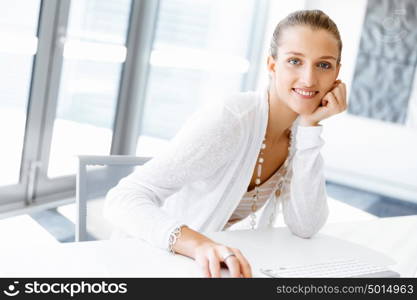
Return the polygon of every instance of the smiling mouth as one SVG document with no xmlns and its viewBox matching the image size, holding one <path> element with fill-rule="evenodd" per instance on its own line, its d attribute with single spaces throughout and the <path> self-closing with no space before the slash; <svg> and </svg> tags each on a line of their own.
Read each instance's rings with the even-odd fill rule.
<svg viewBox="0 0 417 300">
<path fill-rule="evenodd" d="M 297 94 L 304 97 L 305 98 L 312 98 L 320 92 L 318 91 L 306 91 L 299 89 L 293 88 L 292 90 Z"/>
</svg>

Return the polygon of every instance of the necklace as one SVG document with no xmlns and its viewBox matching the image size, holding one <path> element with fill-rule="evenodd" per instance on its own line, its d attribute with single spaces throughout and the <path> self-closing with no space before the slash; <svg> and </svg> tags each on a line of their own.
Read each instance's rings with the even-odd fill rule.
<svg viewBox="0 0 417 300">
<path fill-rule="evenodd" d="M 250 222 L 251 229 L 254 230 L 256 223 L 256 215 L 255 213 L 258 207 L 257 204 L 259 196 L 259 187 L 261 183 L 262 166 L 265 161 L 263 157 L 266 146 L 266 141 L 267 135 L 265 131 L 265 135 L 262 144 L 257 163 L 256 175 L 255 184 L 255 193 L 252 198 Z M 288 155 L 285 161 L 283 166 L 278 171 L 280 174 L 279 182 L 275 190 L 274 209 L 273 207 L 272 213 L 269 217 L 269 222 L 268 226 L 271 228 L 275 219 L 275 213 L 277 206 L 278 198 L 281 196 L 284 178 L 287 171 L 288 160 L 289 160 L 291 144 L 292 140 L 291 136 L 292 132 L 290 130 L 290 140 L 288 148 Z M 269 93 L 268 95 L 268 120 L 269 118 Z"/>
<path fill-rule="evenodd" d="M 262 170 L 262 166 L 264 162 L 263 156 L 266 146 L 267 133 L 265 131 L 265 134 L 257 162 L 256 176 L 255 183 L 254 194 L 252 198 L 251 212 L 250 219 L 250 225 L 252 230 L 254 230 L 256 223 L 256 217 L 257 205 L 260 189 Z M 270 217 L 268 226 L 271 228 L 275 219 L 275 213 L 278 200 L 282 193 L 284 178 L 287 172 L 287 166 L 289 162 L 291 143 L 292 145 L 292 131 L 290 130 L 289 138 L 288 154 L 286 159 L 282 167 L 278 171 L 279 178 L 279 182 L 275 190 L 274 208 Z M 269 92 L 268 94 L 268 120 L 269 118 Z"/>
<path fill-rule="evenodd" d="M 267 136 L 265 134 L 262 144 L 257 163 L 256 175 L 254 193 L 252 200 L 250 222 L 251 229 L 254 230 L 256 223 L 256 216 L 255 212 L 257 211 L 257 205 L 260 189 L 262 170 L 262 168 L 264 161 L 263 155 L 266 148 L 266 140 Z M 275 213 L 278 200 L 282 193 L 282 189 L 283 185 L 284 177 L 286 173 L 290 154 L 291 139 L 290 137 L 290 141 L 288 149 L 288 155 L 282 167 L 277 171 L 280 177 L 275 192 L 274 207 L 269 219 L 269 227 L 272 227 L 273 223 L 275 219 Z"/>
<path fill-rule="evenodd" d="M 256 217 L 255 213 L 257 209 L 257 204 L 259 192 L 259 186 L 261 182 L 262 166 L 262 165 L 264 161 L 263 157 L 264 149 L 266 149 L 266 134 L 263 140 L 260 152 L 257 163 L 257 177 L 255 180 L 255 186 L 254 190 L 255 192 L 252 198 L 251 213 L 251 222 L 250 220 L 251 229 L 253 230 L 255 229 L 256 221 Z"/>
</svg>

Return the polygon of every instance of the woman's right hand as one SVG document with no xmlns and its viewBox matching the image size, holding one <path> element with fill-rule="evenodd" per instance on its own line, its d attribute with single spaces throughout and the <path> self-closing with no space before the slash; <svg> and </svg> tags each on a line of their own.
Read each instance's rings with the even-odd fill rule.
<svg viewBox="0 0 417 300">
<path fill-rule="evenodd" d="M 221 264 L 225 264 L 229 270 L 232 277 L 242 278 L 240 277 L 248 278 L 252 277 L 252 273 L 250 265 L 239 249 L 228 247 L 224 245 L 209 241 L 197 246 L 194 250 L 194 259 L 201 268 L 204 277 L 220 277 Z M 228 253 L 233 253 L 236 255 L 228 256 L 224 262 L 223 257 Z"/>
<path fill-rule="evenodd" d="M 173 245 L 173 251 L 175 252 L 194 259 L 201 268 L 202 272 L 205 277 L 220 277 L 221 264 L 226 265 L 229 270 L 232 277 L 243 277 L 248 278 L 252 276 L 251 268 L 248 262 L 239 249 L 231 248 L 216 242 L 204 235 L 192 229 L 187 226 L 183 226 L 179 237 Z M 224 261 L 223 257 L 228 253 L 236 254 L 234 256 L 230 256 Z"/>
</svg>

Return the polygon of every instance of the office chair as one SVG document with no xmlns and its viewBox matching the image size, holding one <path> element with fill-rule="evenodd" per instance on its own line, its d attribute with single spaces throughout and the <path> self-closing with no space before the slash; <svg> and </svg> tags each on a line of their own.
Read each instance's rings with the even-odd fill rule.
<svg viewBox="0 0 417 300">
<path fill-rule="evenodd" d="M 142 157 L 118 155 L 103 156 L 83 155 L 78 155 L 78 168 L 76 178 L 76 215 L 75 242 L 96 240 L 109 239 L 112 231 L 112 227 L 110 223 L 104 219 L 102 212 L 105 196 L 110 189 L 118 184 L 121 179 L 127 176 L 134 171 L 135 167 L 142 165 L 150 159 L 150 157 Z"/>
</svg>

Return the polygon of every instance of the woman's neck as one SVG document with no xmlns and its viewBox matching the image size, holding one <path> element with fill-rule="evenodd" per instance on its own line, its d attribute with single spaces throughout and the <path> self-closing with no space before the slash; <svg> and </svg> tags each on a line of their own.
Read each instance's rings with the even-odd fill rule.
<svg viewBox="0 0 417 300">
<path fill-rule="evenodd" d="M 277 143 L 283 134 L 285 134 L 291 127 L 294 121 L 298 116 L 298 114 L 289 108 L 284 102 L 280 100 L 274 89 L 268 88 L 269 110 L 269 115 L 268 119 L 267 132 L 266 134 L 273 144 Z"/>
</svg>

